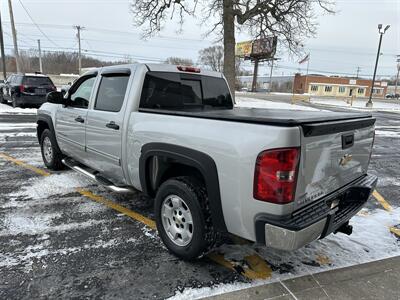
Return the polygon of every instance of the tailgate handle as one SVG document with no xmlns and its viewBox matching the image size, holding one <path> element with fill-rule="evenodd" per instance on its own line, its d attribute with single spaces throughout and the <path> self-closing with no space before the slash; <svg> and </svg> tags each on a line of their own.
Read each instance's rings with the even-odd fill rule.
<svg viewBox="0 0 400 300">
<path fill-rule="evenodd" d="M 344 149 L 352 147 L 354 144 L 354 133 L 350 133 L 352 134 L 348 134 L 342 135 L 342 149 Z"/>
</svg>

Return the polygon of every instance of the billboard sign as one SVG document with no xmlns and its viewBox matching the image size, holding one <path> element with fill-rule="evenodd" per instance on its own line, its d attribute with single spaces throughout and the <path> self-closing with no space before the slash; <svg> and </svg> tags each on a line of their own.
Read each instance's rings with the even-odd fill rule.
<svg viewBox="0 0 400 300">
<path fill-rule="evenodd" d="M 265 58 L 273 58 L 276 52 L 277 41 L 277 37 L 268 37 L 261 39 L 253 41 L 252 56 L 256 57 Z"/>
<path fill-rule="evenodd" d="M 235 55 L 241 57 L 250 57 L 252 52 L 252 41 L 245 41 L 236 44 Z"/>
<path fill-rule="evenodd" d="M 264 59 L 273 58 L 276 52 L 277 42 L 277 37 L 268 37 L 252 41 L 247 41 L 241 42 L 236 44 L 235 53 L 236 56 L 245 58 L 249 58 L 254 59 L 252 58 Z"/>
</svg>

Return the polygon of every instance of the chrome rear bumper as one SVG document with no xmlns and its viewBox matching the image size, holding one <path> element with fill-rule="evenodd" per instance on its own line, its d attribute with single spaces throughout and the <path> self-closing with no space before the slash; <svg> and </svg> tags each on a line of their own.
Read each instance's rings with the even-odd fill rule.
<svg viewBox="0 0 400 300">
<path fill-rule="evenodd" d="M 290 214 L 285 216 L 275 216 L 264 214 L 257 215 L 255 222 L 256 230 L 256 239 L 257 243 L 278 249 L 290 251 L 298 249 L 315 240 L 323 238 L 333 232 L 341 231 L 340 228 L 347 223 L 356 213 L 362 209 L 377 184 L 377 177 L 372 175 L 366 175 L 336 192 Z"/>
</svg>

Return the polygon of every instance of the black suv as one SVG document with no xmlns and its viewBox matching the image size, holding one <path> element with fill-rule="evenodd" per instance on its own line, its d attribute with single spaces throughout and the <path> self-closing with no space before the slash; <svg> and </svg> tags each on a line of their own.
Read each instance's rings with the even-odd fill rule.
<svg viewBox="0 0 400 300">
<path fill-rule="evenodd" d="M 28 107 L 38 107 L 46 101 L 46 94 L 52 91 L 57 91 L 55 86 L 49 77 L 41 74 L 11 74 L 0 86 L 0 102 L 3 103 L 11 102 L 13 107 Z"/>
</svg>

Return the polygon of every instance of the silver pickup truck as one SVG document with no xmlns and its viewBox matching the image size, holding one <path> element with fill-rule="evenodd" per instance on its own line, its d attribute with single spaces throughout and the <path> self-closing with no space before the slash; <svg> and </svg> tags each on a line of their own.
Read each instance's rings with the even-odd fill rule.
<svg viewBox="0 0 400 300">
<path fill-rule="evenodd" d="M 134 64 L 99 68 L 86 73 L 73 84 L 65 96 L 58 92 L 49 93 L 45 104 L 38 110 L 37 132 L 45 165 L 52 170 L 62 169 L 65 164 L 117 192 L 133 189 L 141 191 L 154 199 L 155 217 L 159 234 L 168 249 L 182 259 L 192 259 L 200 256 L 212 247 L 218 234 L 227 232 L 257 243 L 283 250 L 294 250 L 331 233 L 341 232 L 351 234 L 352 228 L 348 222 L 366 203 L 377 182 L 377 178 L 367 174 L 374 138 L 374 119 L 368 114 L 245 108 L 235 107 L 225 79 L 222 74 L 189 67 L 155 64 Z"/>
</svg>

